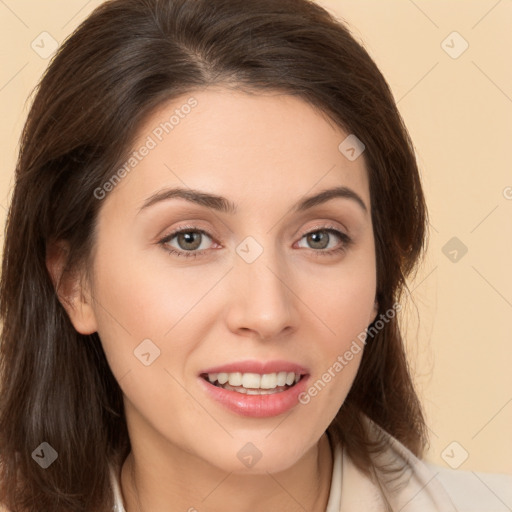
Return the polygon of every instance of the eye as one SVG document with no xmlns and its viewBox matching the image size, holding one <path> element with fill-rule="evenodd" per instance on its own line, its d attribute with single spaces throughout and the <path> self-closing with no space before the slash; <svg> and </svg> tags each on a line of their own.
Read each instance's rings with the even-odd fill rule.
<svg viewBox="0 0 512 512">
<path fill-rule="evenodd" d="M 315 255 L 324 256 L 330 256 L 346 250 L 352 243 L 352 239 L 344 233 L 332 227 L 324 227 L 307 233 L 302 236 L 301 240 L 305 239 L 312 249 L 314 249 Z M 338 246 L 334 245 L 335 246 L 330 245 L 337 237 L 341 242 Z"/>
<path fill-rule="evenodd" d="M 169 254 L 187 257 L 195 257 L 204 255 L 208 248 L 204 246 L 205 237 L 212 240 L 212 237 L 205 231 L 196 227 L 190 226 L 185 226 L 171 233 L 161 240 L 159 242 Z M 299 242 L 305 239 L 315 255 L 322 256 L 331 256 L 346 250 L 353 242 L 349 236 L 335 228 L 326 226 L 310 231 L 302 236 Z M 337 238 L 342 242 L 332 247 L 332 243 Z"/>
<path fill-rule="evenodd" d="M 196 257 L 208 248 L 203 246 L 204 237 L 211 239 L 210 235 L 204 230 L 193 227 L 184 227 L 168 235 L 158 243 L 163 245 L 165 249 L 170 253 L 179 256 L 192 257 Z M 170 243 L 175 240 L 177 246 Z"/>
</svg>

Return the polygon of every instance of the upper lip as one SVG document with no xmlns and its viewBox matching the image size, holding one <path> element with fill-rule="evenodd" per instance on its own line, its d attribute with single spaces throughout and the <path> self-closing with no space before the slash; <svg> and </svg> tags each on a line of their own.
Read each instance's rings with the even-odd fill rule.
<svg viewBox="0 0 512 512">
<path fill-rule="evenodd" d="M 300 365 L 292 362 L 280 360 L 267 361 L 245 360 L 212 367 L 211 367 L 201 371 L 200 374 L 223 373 L 233 373 L 238 372 L 245 373 L 268 374 L 282 372 L 291 372 L 303 375 L 308 373 L 307 369 Z"/>
</svg>

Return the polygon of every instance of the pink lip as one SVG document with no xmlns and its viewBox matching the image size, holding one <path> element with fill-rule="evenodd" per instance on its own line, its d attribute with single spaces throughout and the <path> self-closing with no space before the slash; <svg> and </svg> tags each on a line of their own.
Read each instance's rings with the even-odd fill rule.
<svg viewBox="0 0 512 512">
<path fill-rule="evenodd" d="M 297 364 L 285 361 L 278 361 L 280 360 L 270 361 L 246 360 L 209 368 L 201 371 L 200 374 L 215 373 L 234 373 L 234 372 L 263 374 L 276 373 L 284 371 L 297 373 L 303 375 L 308 373 L 308 370 Z"/>
<path fill-rule="evenodd" d="M 199 378 L 200 384 L 211 398 L 237 414 L 250 417 L 261 418 L 274 416 L 284 413 L 299 403 L 298 396 L 306 389 L 309 373 L 307 369 L 298 364 L 281 360 L 267 361 L 246 360 L 208 368 L 200 372 Z M 225 389 L 214 385 L 208 381 L 206 374 L 217 373 L 231 373 L 235 372 L 265 374 L 282 372 L 284 371 L 302 375 L 299 382 L 284 391 L 265 395 L 248 395 Z"/>
<path fill-rule="evenodd" d="M 243 416 L 257 418 L 262 418 L 276 416 L 284 413 L 291 409 L 299 403 L 299 395 L 305 391 L 310 376 L 304 375 L 295 385 L 283 391 L 277 393 L 264 395 L 248 395 L 225 389 L 216 386 L 212 384 L 205 378 L 199 377 L 200 386 L 202 386 L 207 395 L 231 411 Z M 208 373 L 218 373 L 210 370 Z M 228 366 L 218 368 L 228 368 Z M 266 370 L 267 373 L 273 373 Z M 254 368 L 253 364 L 250 368 Z"/>
</svg>

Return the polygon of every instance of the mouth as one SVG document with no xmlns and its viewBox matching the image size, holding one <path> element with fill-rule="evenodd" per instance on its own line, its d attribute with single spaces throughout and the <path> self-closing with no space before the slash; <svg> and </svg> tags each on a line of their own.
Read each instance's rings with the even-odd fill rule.
<svg viewBox="0 0 512 512">
<path fill-rule="evenodd" d="M 279 372 L 261 374 L 257 373 L 248 373 L 236 372 L 228 373 L 224 372 L 218 373 L 203 373 L 199 376 L 214 386 L 226 390 L 248 395 L 267 395 L 280 393 L 284 392 L 293 387 L 303 379 L 307 375 L 303 373 L 281 371 Z"/>
<path fill-rule="evenodd" d="M 235 361 L 219 366 L 202 369 L 198 375 L 199 384 L 209 399 L 224 408 L 238 415 L 255 418 L 263 418 L 274 417 L 290 411 L 300 403 L 299 397 L 304 393 L 309 381 L 310 375 L 309 369 L 291 361 L 281 360 L 264 361 L 254 359 L 250 360 Z"/>
</svg>

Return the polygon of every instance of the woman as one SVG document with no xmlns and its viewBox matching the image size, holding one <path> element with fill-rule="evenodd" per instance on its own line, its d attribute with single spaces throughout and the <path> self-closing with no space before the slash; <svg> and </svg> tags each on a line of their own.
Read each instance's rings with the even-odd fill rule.
<svg viewBox="0 0 512 512">
<path fill-rule="evenodd" d="M 415 269 L 425 248 L 427 213 L 412 145 L 383 76 L 347 29 L 316 4 L 302 0 L 111 0 L 94 11 L 61 48 L 41 82 L 25 126 L 6 232 L 0 293 L 2 389 L 0 418 L 1 500 L 7 510 L 97 511 L 240 510 L 457 510 L 459 495 L 443 486 L 420 460 L 426 444 L 426 426 L 407 366 L 399 326 L 400 299 L 407 278 Z"/>
</svg>

